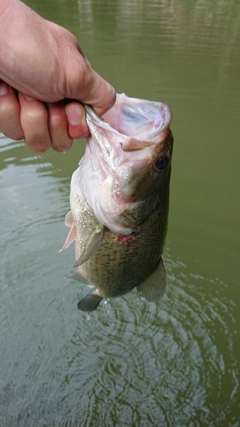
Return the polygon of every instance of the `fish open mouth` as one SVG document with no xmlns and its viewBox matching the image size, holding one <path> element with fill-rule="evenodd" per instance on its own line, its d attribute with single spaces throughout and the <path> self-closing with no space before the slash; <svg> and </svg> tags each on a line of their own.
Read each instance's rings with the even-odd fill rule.
<svg viewBox="0 0 240 427">
<path fill-rule="evenodd" d="M 124 94 L 118 94 L 114 106 L 107 112 L 103 115 L 103 119 L 114 129 L 118 132 L 129 137 L 133 137 L 139 141 L 147 141 L 150 143 L 156 142 L 157 136 L 169 126 L 172 118 L 171 110 L 165 103 L 146 101 L 133 98 L 129 98 Z"/>
</svg>

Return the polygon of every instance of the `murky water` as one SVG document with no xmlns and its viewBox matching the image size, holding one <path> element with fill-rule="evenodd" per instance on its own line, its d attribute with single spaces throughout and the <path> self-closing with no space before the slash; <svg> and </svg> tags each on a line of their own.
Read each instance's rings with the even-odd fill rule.
<svg viewBox="0 0 240 427">
<path fill-rule="evenodd" d="M 40 155 L 33 152 L 22 142 L 14 142 L 2 136 L 0 140 L 0 193 L 1 215 L 0 300 L 0 427 L 153 426 L 240 426 L 240 349 L 238 331 L 240 322 L 239 239 L 240 178 L 239 174 L 240 48 L 240 3 L 236 0 L 206 1 L 127 0 L 95 1 L 33 0 L 28 3 L 46 17 L 66 27 L 75 33 L 93 67 L 114 85 L 118 92 L 124 92 L 131 96 L 163 101 L 170 105 L 174 116 L 172 129 L 175 137 L 169 227 L 164 257 L 168 275 L 168 288 L 162 302 L 148 304 L 139 302 L 134 291 L 124 297 L 108 301 L 90 316 L 77 311 L 77 300 L 86 294 L 85 286 L 65 278 L 74 262 L 74 248 L 59 254 L 67 232 L 64 226 L 64 216 L 69 208 L 69 179 L 84 150 L 84 141 L 76 141 L 72 150 L 64 155 L 50 151 Z"/>
</svg>

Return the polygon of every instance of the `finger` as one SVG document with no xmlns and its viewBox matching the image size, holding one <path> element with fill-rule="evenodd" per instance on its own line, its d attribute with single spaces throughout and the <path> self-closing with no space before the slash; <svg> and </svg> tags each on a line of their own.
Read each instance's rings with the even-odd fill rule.
<svg viewBox="0 0 240 427">
<path fill-rule="evenodd" d="M 78 52 L 77 58 L 75 57 L 76 62 L 79 66 L 68 68 L 67 72 L 68 78 L 66 82 L 67 85 L 66 90 L 66 97 L 79 100 L 81 102 L 86 103 L 91 105 L 96 112 L 100 116 L 110 108 L 112 107 L 115 102 L 116 98 L 116 93 L 113 87 L 91 68 L 89 62 L 84 59 Z M 70 67 L 70 64 L 67 66 Z"/>
<path fill-rule="evenodd" d="M 49 128 L 52 144 L 52 148 L 57 151 L 62 152 L 69 150 L 72 146 L 73 142 L 72 138 L 68 134 L 68 122 L 65 110 L 64 102 L 60 102 L 56 103 L 47 105 L 49 118 Z"/>
<path fill-rule="evenodd" d="M 20 121 L 20 110 L 19 103 L 13 90 L 9 85 L 2 81 L 0 81 L 0 131 L 8 137 L 14 140 L 20 140 L 24 138 L 24 136 Z"/>
<path fill-rule="evenodd" d="M 113 106 L 116 100 L 116 93 L 114 88 L 99 75 L 91 68 L 91 76 L 92 82 L 88 85 L 89 91 L 88 96 L 82 101 L 91 105 L 95 111 L 100 117 L 109 109 Z"/>
<path fill-rule="evenodd" d="M 84 138 L 88 136 L 89 134 L 89 130 L 86 121 L 86 115 L 85 108 L 79 103 L 75 102 L 71 102 L 65 106 L 66 116 L 67 114 L 68 126 L 68 133 L 71 138 Z"/>
<path fill-rule="evenodd" d="M 18 97 L 20 105 L 20 120 L 24 135 L 24 138 L 29 147 L 38 152 L 43 152 L 51 147 L 51 140 L 48 125 L 48 112 L 45 106 L 42 102 L 30 97 L 23 94 L 19 92 Z"/>
</svg>

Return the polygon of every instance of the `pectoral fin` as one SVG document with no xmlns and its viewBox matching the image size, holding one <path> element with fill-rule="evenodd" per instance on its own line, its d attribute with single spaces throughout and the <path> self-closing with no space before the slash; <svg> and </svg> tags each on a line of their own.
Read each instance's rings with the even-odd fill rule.
<svg viewBox="0 0 240 427">
<path fill-rule="evenodd" d="M 98 290 L 97 290 L 92 293 L 88 295 L 78 302 L 78 308 L 83 311 L 88 312 L 94 311 L 98 306 L 102 299 L 103 298 L 99 295 Z"/>
<path fill-rule="evenodd" d="M 161 257 L 159 264 L 149 277 L 137 287 L 138 295 L 140 299 L 143 299 L 149 301 L 153 301 L 161 299 L 164 293 L 166 286 L 166 275 L 164 265 Z"/>
<path fill-rule="evenodd" d="M 65 219 L 65 226 L 69 228 L 70 228 L 75 224 L 73 216 L 71 210 L 66 214 Z"/>
<path fill-rule="evenodd" d="M 94 255 L 101 243 L 103 234 L 104 226 L 99 226 L 99 227 L 94 229 L 94 230 L 90 236 L 82 253 L 76 262 L 75 261 L 74 267 L 77 267 L 81 265 Z"/>
<path fill-rule="evenodd" d="M 63 246 L 59 251 L 60 252 L 61 252 L 66 249 L 76 240 L 77 232 L 75 223 L 71 211 L 69 211 L 65 218 L 65 225 L 70 228 L 71 228 L 65 242 Z"/>
</svg>

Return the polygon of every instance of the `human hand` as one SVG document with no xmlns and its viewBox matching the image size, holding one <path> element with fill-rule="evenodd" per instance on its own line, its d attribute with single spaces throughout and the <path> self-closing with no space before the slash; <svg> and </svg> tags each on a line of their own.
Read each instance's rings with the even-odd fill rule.
<svg viewBox="0 0 240 427">
<path fill-rule="evenodd" d="M 0 130 L 6 135 L 13 139 L 24 139 L 33 150 L 42 152 L 51 147 L 58 151 L 67 151 L 72 145 L 73 139 L 87 136 L 89 132 L 85 118 L 85 109 L 79 102 L 90 104 L 100 116 L 115 103 L 115 92 L 111 85 L 98 75 L 91 67 L 84 55 L 75 37 L 65 29 L 51 22 L 44 19 L 18 0 L 1 0 L 0 9 Z"/>
</svg>

